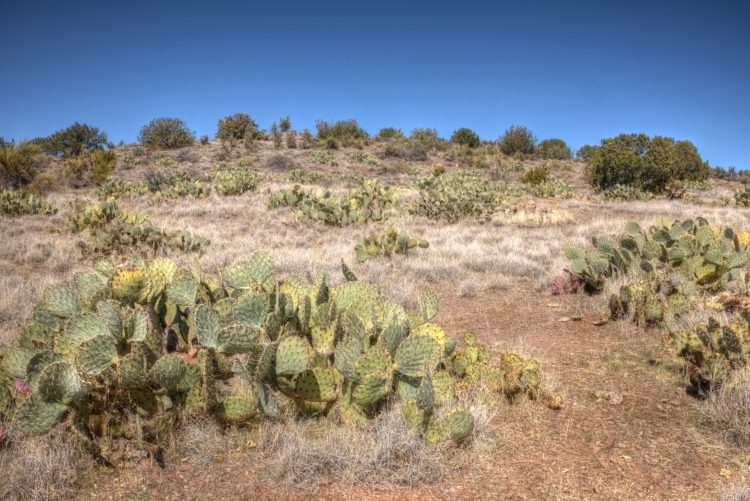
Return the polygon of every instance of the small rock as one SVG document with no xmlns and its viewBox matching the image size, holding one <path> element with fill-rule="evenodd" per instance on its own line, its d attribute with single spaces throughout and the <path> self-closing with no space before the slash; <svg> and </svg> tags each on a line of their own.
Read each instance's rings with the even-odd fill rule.
<svg viewBox="0 0 750 501">
<path fill-rule="evenodd" d="M 597 391 L 594 395 L 597 400 L 603 401 L 607 401 L 611 405 L 620 405 L 623 401 L 623 396 L 619 392 L 608 390 L 610 391 Z"/>
</svg>

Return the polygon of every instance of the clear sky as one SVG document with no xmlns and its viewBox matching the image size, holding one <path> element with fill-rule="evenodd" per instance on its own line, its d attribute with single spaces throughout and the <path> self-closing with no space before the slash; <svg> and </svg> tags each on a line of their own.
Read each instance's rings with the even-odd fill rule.
<svg viewBox="0 0 750 501">
<path fill-rule="evenodd" d="M 250 2 L 206 1 L 20 1 L 0 0 L 0 137 L 20 139 L 45 135 L 79 120 L 105 129 L 112 141 L 134 141 L 141 126 L 157 116 L 177 116 L 199 134 L 214 134 L 219 117 L 245 111 L 264 127 L 288 113 L 295 128 L 314 127 L 314 120 L 353 118 L 372 133 L 385 126 L 397 126 L 407 132 L 418 126 L 436 127 L 446 137 L 457 127 L 471 127 L 485 139 L 496 139 L 511 123 L 529 126 L 538 138 L 562 137 L 574 148 L 623 132 L 643 132 L 692 140 L 712 165 L 750 167 L 750 1 L 525 1 L 503 2 L 379 1 L 375 2 L 281 1 Z"/>
</svg>

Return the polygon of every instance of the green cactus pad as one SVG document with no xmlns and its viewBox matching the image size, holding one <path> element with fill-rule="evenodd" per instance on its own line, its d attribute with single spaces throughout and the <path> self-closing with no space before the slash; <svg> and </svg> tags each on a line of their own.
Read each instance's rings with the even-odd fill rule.
<svg viewBox="0 0 750 501">
<path fill-rule="evenodd" d="M 94 259 L 93 264 L 94 268 L 97 272 L 110 279 L 114 276 L 116 270 L 112 263 L 106 258 L 102 256 L 100 256 Z"/>
<path fill-rule="evenodd" d="M 178 306 L 183 309 L 191 308 L 195 303 L 198 290 L 198 284 L 192 276 L 193 275 L 185 274 L 175 276 L 172 282 L 168 285 L 166 290 L 168 298 Z"/>
<path fill-rule="evenodd" d="M 46 288 L 43 295 L 43 305 L 46 311 L 55 316 L 63 318 L 69 318 L 77 314 L 80 310 L 78 300 L 74 292 L 69 288 L 63 285 L 55 285 Z"/>
<path fill-rule="evenodd" d="M 463 409 L 454 409 L 446 414 L 442 421 L 442 427 L 445 438 L 456 442 L 460 442 L 466 439 L 471 435 L 474 428 L 474 418 L 469 412 Z"/>
<path fill-rule="evenodd" d="M 176 391 L 187 371 L 187 363 L 179 357 L 172 354 L 167 354 L 158 359 L 149 372 L 149 379 L 152 383 L 160 386 L 171 392 Z"/>
<path fill-rule="evenodd" d="M 404 402 L 404 412 L 408 428 L 413 431 L 420 431 L 424 428 L 427 415 L 425 411 L 418 406 L 414 400 L 408 400 Z"/>
<path fill-rule="evenodd" d="M 362 344 L 360 340 L 353 336 L 345 336 L 337 345 L 335 351 L 334 362 L 335 366 L 348 380 L 356 382 L 360 379 L 355 370 L 355 365 L 362 352 Z"/>
<path fill-rule="evenodd" d="M 22 348 L 33 351 L 41 349 L 46 349 L 51 347 L 53 340 L 53 332 L 45 325 L 35 321 L 30 321 L 23 328 L 16 341 L 17 345 Z"/>
<path fill-rule="evenodd" d="M 76 358 L 76 364 L 83 373 L 91 375 L 96 375 L 111 367 L 113 363 L 117 360 L 117 352 L 115 340 L 108 332 L 107 334 L 96 336 L 80 344 L 78 348 L 78 354 Z"/>
<path fill-rule="evenodd" d="M 249 353 L 258 342 L 260 331 L 256 328 L 249 325 L 239 324 L 232 324 L 219 330 L 216 337 L 217 338 L 216 347 L 219 352 L 228 355 L 245 353 Z"/>
<path fill-rule="evenodd" d="M 71 404 L 75 398 L 79 395 L 82 390 L 81 382 L 78 378 L 74 367 L 71 363 L 64 361 L 60 361 L 49 364 L 40 374 L 37 382 L 38 392 L 46 402 L 54 402 L 66 405 Z"/>
<path fill-rule="evenodd" d="M 232 315 L 235 322 L 244 324 L 259 328 L 261 327 L 268 313 L 269 307 L 268 301 L 263 295 L 257 294 L 245 294 L 238 299 L 233 308 Z"/>
<path fill-rule="evenodd" d="M 415 400 L 418 406 L 426 411 L 426 412 L 431 413 L 435 406 L 435 400 L 436 400 L 432 377 L 429 373 L 426 373 L 422 379 L 415 395 Z"/>
<path fill-rule="evenodd" d="M 362 407 L 368 407 L 374 405 L 389 394 L 392 386 L 392 373 L 389 373 L 384 376 L 369 374 L 362 378 L 360 383 L 355 386 L 352 395 L 353 402 Z"/>
<path fill-rule="evenodd" d="M 394 357 L 395 365 L 395 370 L 406 376 L 413 377 L 422 377 L 425 373 L 434 369 L 438 362 L 442 351 L 437 341 L 433 338 L 429 336 L 409 336 L 401 342 Z"/>
<path fill-rule="evenodd" d="M 226 285 L 235 289 L 249 289 L 255 286 L 267 284 L 272 278 L 274 273 L 272 260 L 267 254 L 258 252 L 252 256 L 250 260 L 237 262 L 222 271 L 222 277 Z"/>
<path fill-rule="evenodd" d="M 120 303 L 114 300 L 108 300 L 104 301 L 99 301 L 96 306 L 96 310 L 99 317 L 107 326 L 111 335 L 117 339 L 121 339 L 123 328 L 123 323 L 120 306 Z"/>
<path fill-rule="evenodd" d="M 145 388 L 148 384 L 149 380 L 146 359 L 141 349 L 135 351 L 123 358 L 119 368 L 119 377 L 120 383 L 123 387 L 128 389 Z"/>
<path fill-rule="evenodd" d="M 158 270 L 164 277 L 167 283 L 171 282 L 173 280 L 177 270 L 177 267 L 173 260 L 163 257 L 156 257 L 150 264 L 148 268 L 154 270 Z"/>
<path fill-rule="evenodd" d="M 128 330 L 128 335 L 127 340 L 129 343 L 145 341 L 149 331 L 149 323 L 147 315 L 143 307 L 137 306 L 132 313 L 129 320 L 130 324 Z"/>
<path fill-rule="evenodd" d="M 368 351 L 357 359 L 354 369 L 357 375 L 357 380 L 364 380 L 367 376 L 372 375 L 376 376 L 380 378 L 385 378 L 388 373 L 391 369 L 392 361 L 389 353 L 387 349 L 381 345 L 376 345 L 368 350 Z"/>
<path fill-rule="evenodd" d="M 229 396 L 224 398 L 217 410 L 221 418 L 228 423 L 237 424 L 245 423 L 254 417 L 258 415 L 259 411 L 257 399 L 246 396 Z"/>
<path fill-rule="evenodd" d="M 336 331 L 336 324 L 333 323 L 326 327 L 320 327 L 316 325 L 313 325 L 310 333 L 312 341 L 312 346 L 317 353 L 327 355 L 333 353 L 334 349 L 334 342 Z"/>
<path fill-rule="evenodd" d="M 454 386 L 455 382 L 452 376 L 447 371 L 439 370 L 433 374 L 432 381 L 437 406 L 442 406 L 456 399 Z"/>
<path fill-rule="evenodd" d="M 276 365 L 275 370 L 277 375 L 284 376 L 294 376 L 303 372 L 307 369 L 312 350 L 309 344 L 305 339 L 294 336 L 286 336 L 281 339 L 276 351 Z"/>
<path fill-rule="evenodd" d="M 21 348 L 12 348 L 5 353 L 0 361 L 0 368 L 4 370 L 8 375 L 14 378 L 23 379 L 27 378 L 27 367 L 30 361 L 35 354 L 34 351 Z"/>
<path fill-rule="evenodd" d="M 4 384 L 0 384 L 0 421 L 9 421 L 12 417 L 14 413 L 15 407 L 12 395 L 8 388 Z"/>
<path fill-rule="evenodd" d="M 295 396 L 305 401 L 320 402 L 330 402 L 336 400 L 336 382 L 337 378 L 335 369 L 318 368 L 314 368 L 301 374 L 297 379 L 294 391 Z"/>
<path fill-rule="evenodd" d="M 47 402 L 38 394 L 34 394 L 23 403 L 18 409 L 15 416 L 15 422 L 18 429 L 24 434 L 30 436 L 41 435 L 46 433 L 52 429 L 56 424 L 60 422 L 67 411 L 68 407 L 62 404 L 54 402 Z"/>
<path fill-rule="evenodd" d="M 65 359 L 61 354 L 51 351 L 43 351 L 33 356 L 28 362 L 26 370 L 26 378 L 27 382 L 32 388 L 36 389 L 38 379 L 41 373 L 52 363 L 64 361 Z"/>
<path fill-rule="evenodd" d="M 109 278 L 96 271 L 91 272 L 79 272 L 74 275 L 74 283 L 77 296 L 84 305 L 93 305 L 97 300 L 103 296 L 108 289 Z"/>
<path fill-rule="evenodd" d="M 218 340 L 217 336 L 220 326 L 220 317 L 215 309 L 207 305 L 199 305 L 195 311 L 195 320 L 196 336 L 201 345 L 207 348 L 216 348 Z"/>
<path fill-rule="evenodd" d="M 423 335 L 431 337 L 437 341 L 440 347 L 440 352 L 443 353 L 446 343 L 447 337 L 444 330 L 440 325 L 431 323 L 425 323 L 413 330 L 411 334 L 413 336 L 418 336 Z"/>
<path fill-rule="evenodd" d="M 64 337 L 69 341 L 72 346 L 78 346 L 84 342 L 99 336 L 108 336 L 113 339 L 110 332 L 110 329 L 103 319 L 96 314 L 92 313 L 84 313 L 75 317 L 70 320 L 65 331 Z"/>
<path fill-rule="evenodd" d="M 431 292 L 427 292 L 420 297 L 419 304 L 419 310 L 421 315 L 424 322 L 431 320 L 438 312 L 438 300 L 436 295 Z"/>
</svg>

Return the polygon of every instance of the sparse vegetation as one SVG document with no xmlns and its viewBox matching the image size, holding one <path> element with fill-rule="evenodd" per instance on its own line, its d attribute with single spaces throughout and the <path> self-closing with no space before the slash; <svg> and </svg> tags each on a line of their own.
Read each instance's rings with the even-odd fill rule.
<svg viewBox="0 0 750 501">
<path fill-rule="evenodd" d="M 498 141 L 499 147 L 501 152 L 507 155 L 514 155 L 519 154 L 526 155 L 530 155 L 534 153 L 536 148 L 536 139 L 527 127 L 514 125 L 507 129 Z"/>
</svg>

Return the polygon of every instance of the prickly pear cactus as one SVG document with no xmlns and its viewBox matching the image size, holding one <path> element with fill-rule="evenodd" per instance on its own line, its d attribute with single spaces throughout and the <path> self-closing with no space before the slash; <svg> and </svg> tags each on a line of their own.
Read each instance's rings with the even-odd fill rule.
<svg viewBox="0 0 750 501">
<path fill-rule="evenodd" d="M 428 248 L 429 244 L 425 239 L 409 236 L 406 232 L 397 230 L 392 226 L 382 234 L 374 233 L 369 236 L 364 236 L 359 238 L 355 246 L 355 251 L 358 261 L 362 262 L 379 256 L 390 257 L 395 254 L 408 254 L 409 251 L 418 248 Z"/>
</svg>

